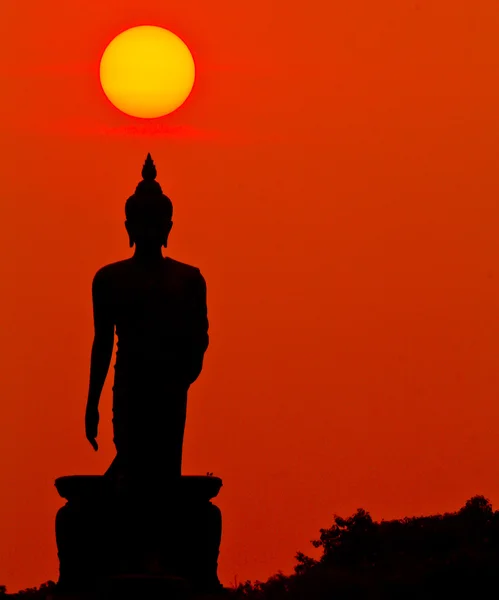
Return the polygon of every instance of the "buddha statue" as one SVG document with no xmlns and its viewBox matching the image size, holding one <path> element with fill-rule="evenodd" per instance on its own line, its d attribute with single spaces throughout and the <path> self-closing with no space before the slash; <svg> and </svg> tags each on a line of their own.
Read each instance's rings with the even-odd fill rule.
<svg viewBox="0 0 499 600">
<path fill-rule="evenodd" d="M 91 354 L 90 382 L 86 412 L 86 438 L 97 451 L 98 406 L 101 393 L 109 368 L 116 334 L 117 346 L 113 392 L 113 431 L 117 455 L 108 472 L 109 476 L 157 480 L 158 476 L 172 479 L 181 475 L 181 461 L 188 391 L 202 370 L 203 358 L 209 342 L 205 281 L 199 269 L 163 255 L 162 248 L 166 248 L 172 227 L 173 206 L 156 180 L 157 172 L 149 153 L 142 170 L 143 179 L 125 205 L 126 226 L 130 247 L 135 249 L 132 257 L 105 266 L 98 270 L 93 280 L 92 291 L 95 334 Z"/>
</svg>

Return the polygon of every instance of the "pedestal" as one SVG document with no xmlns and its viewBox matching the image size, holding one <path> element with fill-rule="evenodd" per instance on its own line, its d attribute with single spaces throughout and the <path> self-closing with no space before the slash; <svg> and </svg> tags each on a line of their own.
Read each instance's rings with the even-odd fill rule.
<svg viewBox="0 0 499 600">
<path fill-rule="evenodd" d="M 205 476 L 185 476 L 160 486 L 118 486 L 115 481 L 104 476 L 67 476 L 55 480 L 58 493 L 68 501 L 58 512 L 56 518 L 56 536 L 60 566 L 59 591 L 69 593 L 95 591 L 132 575 L 136 583 L 142 576 L 185 580 L 193 591 L 216 592 L 222 588 L 217 575 L 218 557 L 221 538 L 221 511 L 211 501 L 218 493 L 222 485 L 221 478 Z"/>
</svg>

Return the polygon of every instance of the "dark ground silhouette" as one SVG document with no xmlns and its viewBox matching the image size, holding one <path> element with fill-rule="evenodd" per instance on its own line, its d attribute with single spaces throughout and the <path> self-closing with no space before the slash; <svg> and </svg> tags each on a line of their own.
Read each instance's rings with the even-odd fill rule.
<svg viewBox="0 0 499 600">
<path fill-rule="evenodd" d="M 230 591 L 229 596 L 235 600 L 320 600 L 339 599 L 386 600 L 468 598 L 493 598 L 498 595 L 499 581 L 499 511 L 493 511 L 490 502 L 482 496 L 474 496 L 457 512 L 387 521 L 374 522 L 365 510 L 359 509 L 349 518 L 333 517 L 333 526 L 320 530 L 320 538 L 311 543 L 322 550 L 322 555 L 317 561 L 300 552 L 296 556 L 295 574 L 290 575 L 278 573 L 265 582 L 243 583 Z M 54 582 L 48 582 L 39 588 L 32 588 L 8 595 L 4 587 L 0 586 L 0 597 L 24 600 L 45 600 L 55 586 Z"/>
</svg>

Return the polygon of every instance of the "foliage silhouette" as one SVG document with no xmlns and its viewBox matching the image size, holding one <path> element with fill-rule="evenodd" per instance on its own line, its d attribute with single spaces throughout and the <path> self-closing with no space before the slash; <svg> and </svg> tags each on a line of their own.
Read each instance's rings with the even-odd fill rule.
<svg viewBox="0 0 499 600">
<path fill-rule="evenodd" d="M 368 512 L 360 508 L 347 520 L 335 514 L 332 527 L 320 530 L 320 538 L 311 542 L 313 546 L 322 550 L 321 558 L 316 560 L 301 552 L 297 553 L 294 574 L 288 576 L 278 573 L 264 582 L 244 582 L 233 591 L 234 597 L 241 600 L 312 600 L 365 598 L 369 599 L 405 598 L 418 598 L 476 597 L 490 589 L 497 589 L 499 566 L 499 511 L 493 512 L 490 502 L 482 496 L 474 496 L 458 512 L 388 521 L 374 522 Z"/>
<path fill-rule="evenodd" d="M 0 598 L 24 600 L 45 600 L 56 591 L 56 582 L 50 580 L 37 587 L 33 587 L 24 589 L 12 594 L 8 594 L 6 586 L 0 586 Z"/>
</svg>

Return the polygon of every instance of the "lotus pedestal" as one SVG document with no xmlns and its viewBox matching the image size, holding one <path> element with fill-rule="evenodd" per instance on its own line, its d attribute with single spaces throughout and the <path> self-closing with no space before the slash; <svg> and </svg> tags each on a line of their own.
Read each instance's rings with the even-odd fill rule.
<svg viewBox="0 0 499 600">
<path fill-rule="evenodd" d="M 217 496 L 222 484 L 221 478 L 206 476 L 183 476 L 178 480 L 164 482 L 161 486 L 145 485 L 127 487 L 105 476 L 69 476 L 56 479 L 56 489 L 67 502 L 58 512 L 56 518 L 56 536 L 60 568 L 58 590 L 62 593 L 81 593 L 107 590 L 105 595 L 124 598 L 126 589 L 149 586 L 147 596 L 154 597 L 153 588 L 164 598 L 161 587 L 170 586 L 172 598 L 181 598 L 187 589 L 196 592 L 218 592 L 222 587 L 216 574 L 221 536 L 221 511 L 210 501 Z"/>
</svg>

